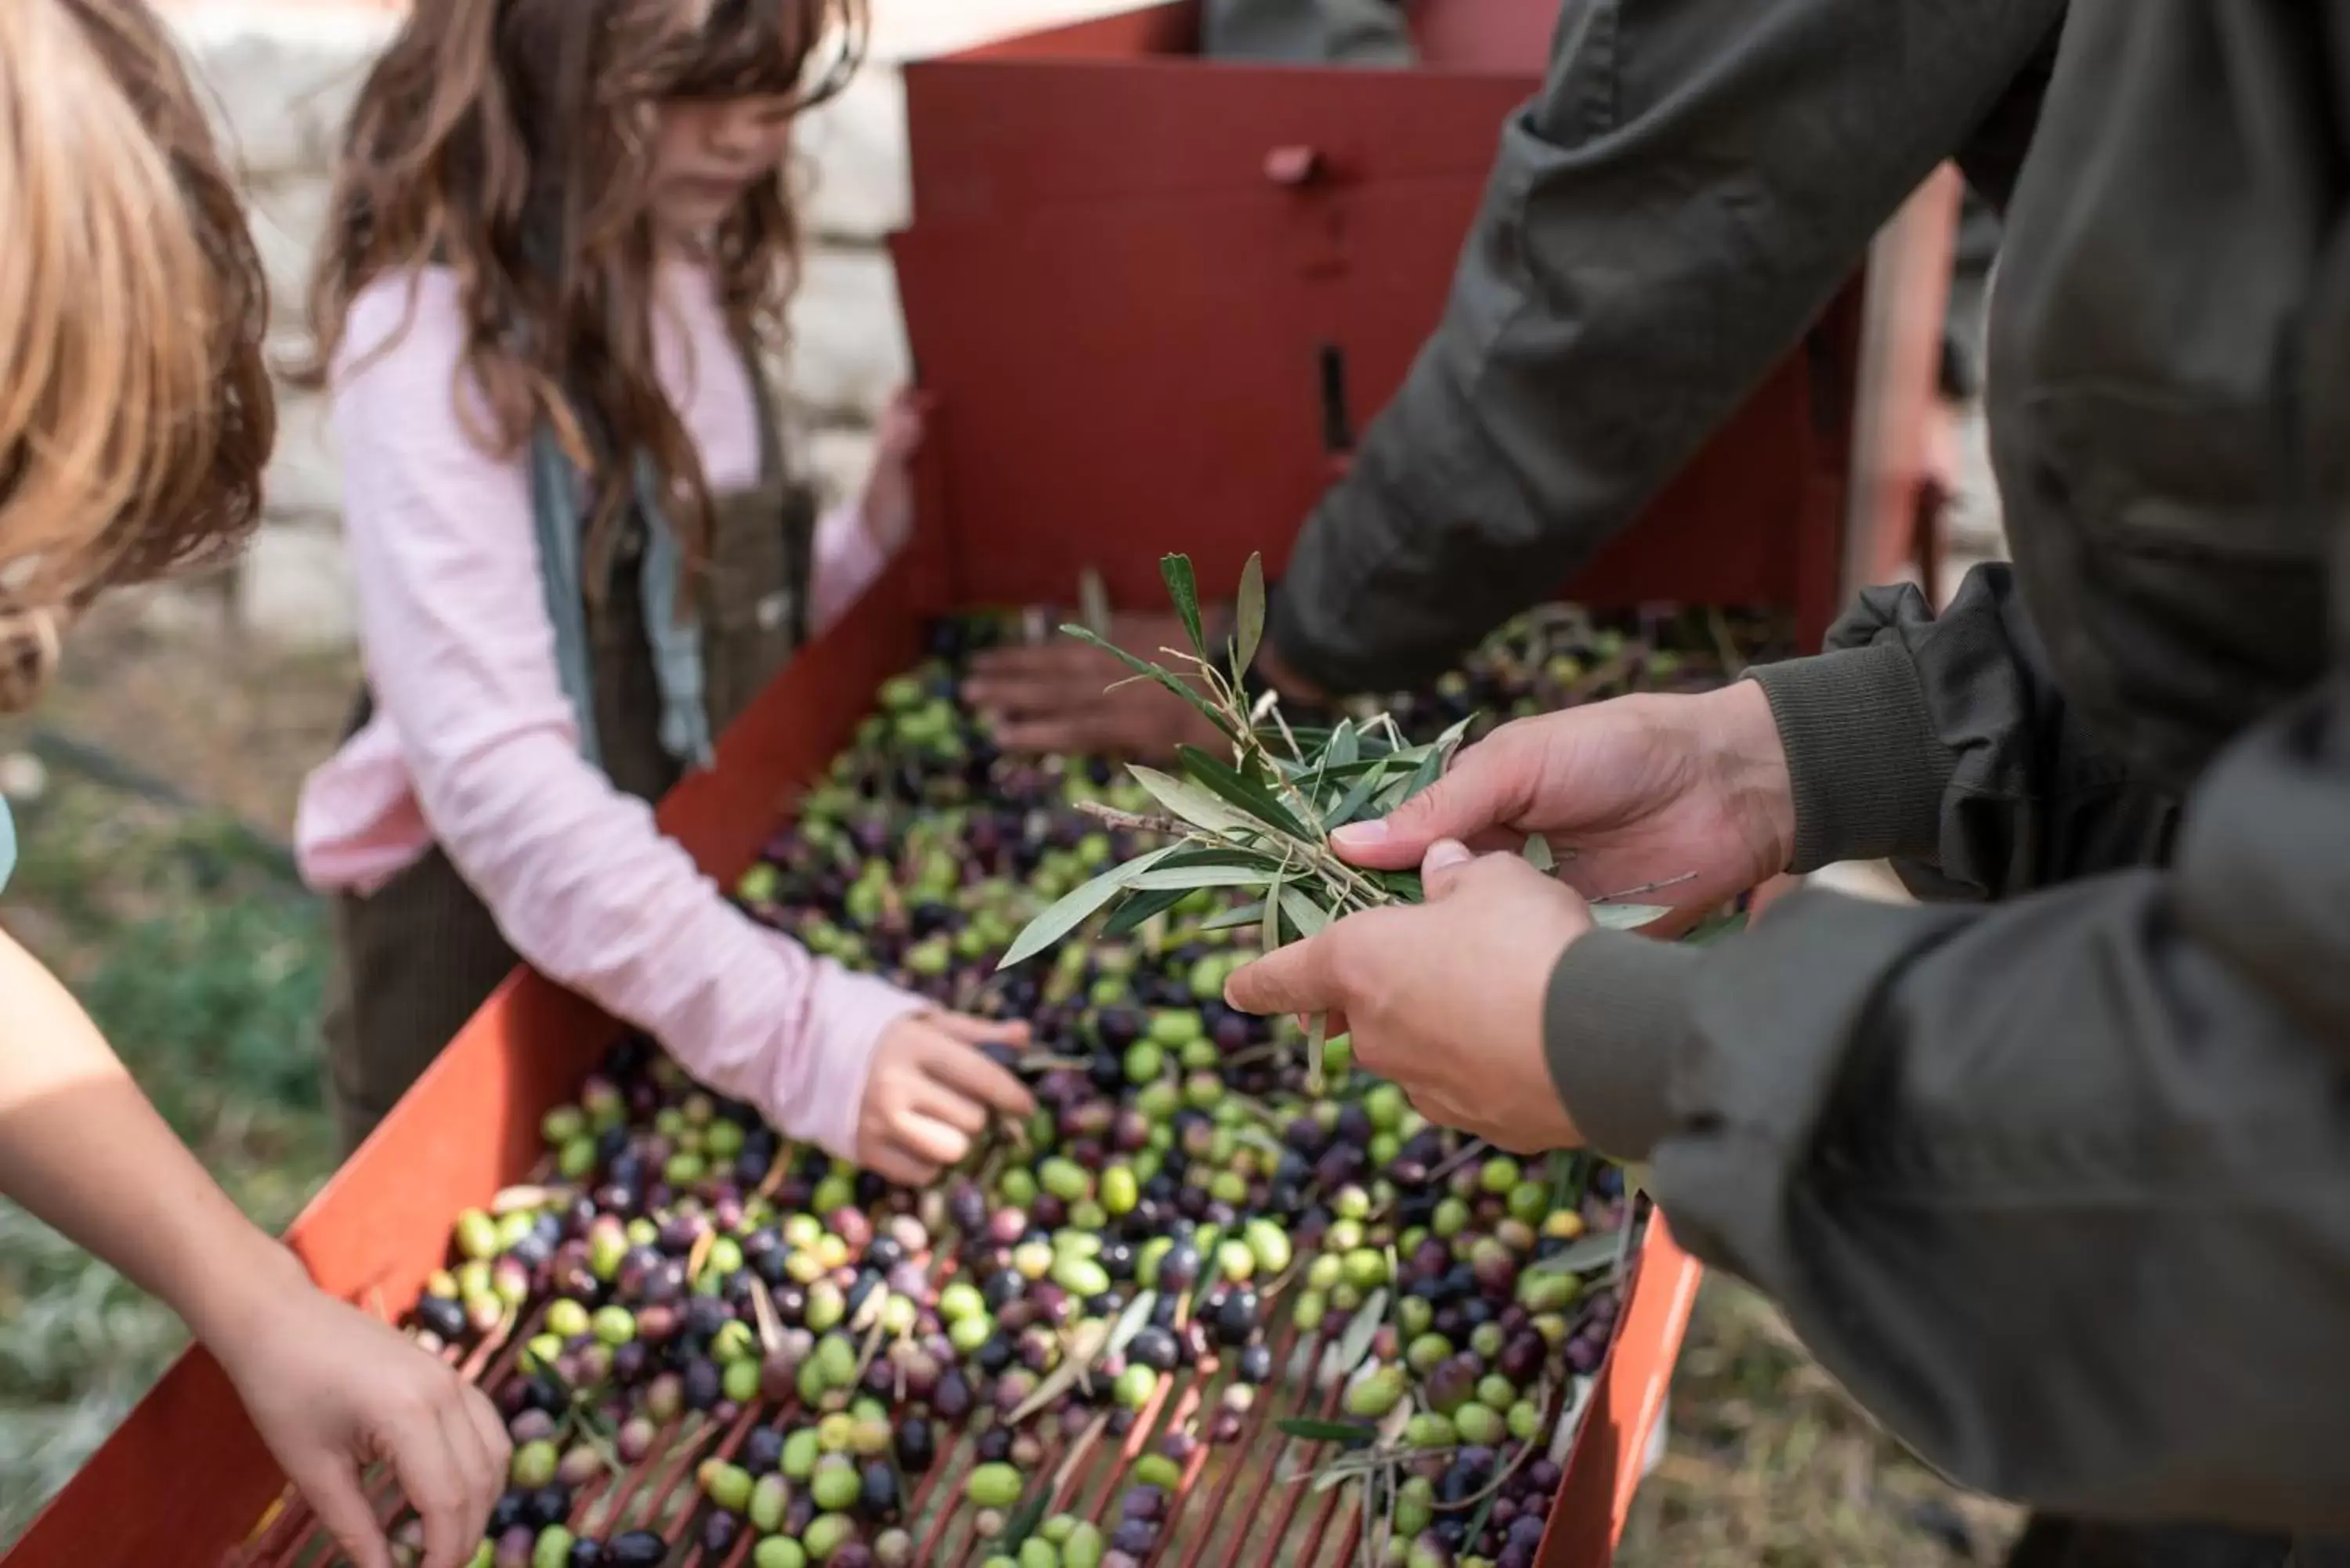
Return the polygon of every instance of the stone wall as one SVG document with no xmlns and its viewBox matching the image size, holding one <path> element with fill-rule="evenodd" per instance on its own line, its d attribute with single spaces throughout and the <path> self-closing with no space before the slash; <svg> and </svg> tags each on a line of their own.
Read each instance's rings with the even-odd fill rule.
<svg viewBox="0 0 2350 1568">
<path fill-rule="evenodd" d="M 906 221 L 908 199 L 900 62 L 1030 27 L 1125 8 L 1135 0 L 874 0 L 874 59 L 843 96 L 806 117 L 799 144 L 812 182 L 808 252 L 793 315 L 794 349 L 785 373 L 806 461 L 832 493 L 843 493 L 863 474 L 874 414 L 909 365 L 884 238 Z M 275 340 L 285 355 L 301 350 L 300 298 L 327 202 L 333 142 L 365 67 L 399 24 L 398 0 L 170 0 L 165 5 L 243 162 L 256 234 L 275 286 Z M 198 590 L 205 603 L 257 635 L 315 648 L 348 645 L 354 620 L 340 536 L 338 470 L 317 399 L 286 388 L 279 447 L 270 473 L 265 524 L 253 549 L 230 577 Z M 184 613 L 191 600 L 184 591 L 162 601 L 168 612 Z"/>
</svg>

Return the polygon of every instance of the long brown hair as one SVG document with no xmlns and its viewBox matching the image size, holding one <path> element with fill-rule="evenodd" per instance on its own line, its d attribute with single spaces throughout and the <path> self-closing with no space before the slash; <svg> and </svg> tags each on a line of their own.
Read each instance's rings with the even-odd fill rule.
<svg viewBox="0 0 2350 1568">
<path fill-rule="evenodd" d="M 363 86 L 354 109 L 308 307 L 318 352 L 305 372 L 316 385 L 331 370 L 353 298 L 375 278 L 438 263 L 455 271 L 468 329 L 461 370 L 478 381 L 493 428 L 473 433 L 494 453 L 517 452 L 542 420 L 556 432 L 591 485 L 590 579 L 631 490 L 633 462 L 648 457 L 666 485 L 670 514 L 690 566 L 707 561 L 711 504 L 694 448 L 656 380 L 651 313 L 656 248 L 648 209 L 658 105 L 666 100 L 788 95 L 807 105 L 836 93 L 860 60 L 867 37 L 866 0 L 420 0 Z M 713 236 L 720 296 L 737 331 L 765 351 L 780 348 L 796 271 L 797 223 L 786 179 L 757 182 Z"/>
<path fill-rule="evenodd" d="M 218 558 L 243 540 L 259 514 L 262 473 L 275 433 L 275 407 L 262 345 L 266 326 L 266 281 L 199 100 L 162 26 L 140 0 L 0 0 L 0 710 L 23 706 L 36 695 L 55 663 L 62 622 L 99 590 Z"/>
</svg>

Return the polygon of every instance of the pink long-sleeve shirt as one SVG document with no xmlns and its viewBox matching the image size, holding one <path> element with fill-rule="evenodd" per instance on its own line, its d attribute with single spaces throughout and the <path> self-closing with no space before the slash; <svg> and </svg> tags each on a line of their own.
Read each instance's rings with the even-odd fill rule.
<svg viewBox="0 0 2350 1568">
<path fill-rule="evenodd" d="M 459 371 L 463 332 L 455 275 L 433 267 L 372 285 L 354 301 L 332 390 L 332 422 L 343 465 L 347 530 L 374 718 L 307 782 L 296 816 L 296 851 L 304 878 L 318 891 L 372 892 L 439 843 L 526 963 L 656 1037 L 704 1084 L 758 1106 L 788 1134 L 851 1156 L 871 1054 L 888 1026 L 928 1004 L 885 983 L 847 971 L 747 919 L 657 826 L 647 805 L 619 792 L 579 754 L 576 721 L 560 686 L 541 583 L 525 458 L 492 456 L 474 441 L 457 398 L 481 408 L 478 384 Z M 756 398 L 706 271 L 681 264 L 661 272 L 656 365 L 715 493 L 754 483 L 761 453 Z M 819 628 L 852 603 L 886 563 L 851 507 L 825 518 L 816 542 L 811 621 Z"/>
</svg>

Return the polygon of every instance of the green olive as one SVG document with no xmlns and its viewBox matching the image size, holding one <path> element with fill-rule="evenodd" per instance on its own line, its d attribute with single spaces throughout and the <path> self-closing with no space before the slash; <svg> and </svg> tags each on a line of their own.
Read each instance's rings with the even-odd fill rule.
<svg viewBox="0 0 2350 1568">
<path fill-rule="evenodd" d="M 1050 1276 L 1054 1283 L 1081 1299 L 1087 1299 L 1107 1292 L 1111 1283 L 1107 1273 L 1100 1264 L 1088 1258 L 1073 1255 L 1064 1255 L 1056 1260 Z"/>
<path fill-rule="evenodd" d="M 762 1385 L 760 1363 L 755 1359 L 746 1358 L 729 1363 L 724 1366 L 722 1375 L 722 1388 L 724 1397 L 738 1404 L 750 1404 L 758 1397 Z"/>
<path fill-rule="evenodd" d="M 698 1478 L 702 1490 L 714 1505 L 730 1512 L 742 1512 L 750 1502 L 754 1487 L 753 1478 L 740 1467 L 723 1460 L 712 1459 L 699 1468 Z"/>
<path fill-rule="evenodd" d="M 1407 1391 L 1407 1379 L 1399 1369 L 1390 1366 L 1378 1366 L 1347 1385 L 1343 1397 L 1343 1407 L 1347 1415 L 1362 1419 L 1378 1420 L 1391 1413 Z"/>
<path fill-rule="evenodd" d="M 1100 1568 L 1105 1552 L 1105 1542 L 1100 1528 L 1088 1521 L 1075 1521 L 1066 1540 L 1060 1543 L 1062 1568 Z"/>
<path fill-rule="evenodd" d="M 999 1462 L 977 1465 L 972 1471 L 966 1484 L 967 1498 L 977 1507 L 987 1509 L 1008 1509 L 1019 1503 L 1023 1490 L 1023 1480 L 1019 1471 L 1013 1465 Z"/>
<path fill-rule="evenodd" d="M 1510 1435 L 1518 1442 L 1528 1443 L 1534 1441 L 1540 1430 L 1542 1416 L 1539 1408 L 1532 1400 L 1521 1400 L 1513 1406 L 1507 1414 L 1506 1424 Z"/>
<path fill-rule="evenodd" d="M 712 1340 L 711 1353 L 715 1359 L 728 1364 L 754 1356 L 758 1351 L 757 1337 L 749 1325 L 739 1321 L 729 1321 L 722 1325 Z"/>
<path fill-rule="evenodd" d="M 1466 1229 L 1471 1218 L 1471 1212 L 1467 1204 L 1456 1197 L 1447 1197 L 1439 1202 L 1430 1221 L 1431 1230 L 1438 1238 L 1449 1241 L 1459 1235 Z"/>
<path fill-rule="evenodd" d="M 1060 1568 L 1061 1563 L 1060 1553 L 1051 1542 L 1039 1537 L 1032 1536 L 1021 1544 L 1017 1560 L 1018 1568 Z"/>
<path fill-rule="evenodd" d="M 837 1457 L 829 1457 L 818 1463 L 810 1481 L 811 1494 L 818 1508 L 829 1512 L 840 1511 L 854 1507 L 861 1493 L 861 1477 L 854 1465 Z"/>
<path fill-rule="evenodd" d="M 523 1445 L 515 1450 L 510 1466 L 510 1477 L 514 1487 L 524 1490 L 535 1490 L 551 1483 L 556 1478 L 561 1456 L 555 1442 L 542 1439 Z"/>
<path fill-rule="evenodd" d="M 615 1305 L 598 1308 L 592 1317 L 592 1331 L 600 1342 L 616 1347 L 634 1340 L 637 1330 L 633 1317 L 627 1309 Z"/>
<path fill-rule="evenodd" d="M 1136 1460 L 1133 1471 L 1133 1480 L 1172 1493 L 1179 1486 L 1181 1479 L 1181 1469 L 1171 1457 L 1161 1453 L 1149 1453 Z"/>
<path fill-rule="evenodd" d="M 993 1325 L 989 1317 L 983 1315 L 962 1318 L 952 1324 L 948 1330 L 949 1340 L 959 1355 L 972 1355 L 993 1336 Z M 1059 1282 L 1057 1268 L 1054 1278 Z"/>
<path fill-rule="evenodd" d="M 1518 1161 L 1507 1156 L 1495 1155 L 1486 1161 L 1480 1174 L 1480 1185 L 1484 1192 L 1497 1195 L 1507 1194 L 1522 1179 L 1522 1170 Z"/>
<path fill-rule="evenodd" d="M 1038 1179 L 1045 1190 L 1072 1204 L 1088 1196 L 1092 1187 L 1092 1175 L 1082 1167 L 1065 1158 L 1052 1157 L 1043 1161 L 1037 1168 Z"/>
<path fill-rule="evenodd" d="M 843 1513 L 831 1512 L 821 1515 L 811 1522 L 802 1538 L 806 1557 L 818 1563 L 827 1561 L 838 1550 L 856 1537 L 855 1521 Z"/>
<path fill-rule="evenodd" d="M 1136 1085 L 1145 1085 L 1159 1079 L 1165 1069 L 1165 1051 L 1155 1040 L 1146 1039 L 1136 1043 L 1128 1048 L 1124 1059 L 1124 1069 L 1128 1081 Z"/>
<path fill-rule="evenodd" d="M 559 1524 L 548 1526 L 541 1532 L 534 1543 L 532 1557 L 532 1568 L 568 1568 L 575 1538 L 569 1530 Z"/>
<path fill-rule="evenodd" d="M 547 1331 L 565 1340 L 576 1338 L 592 1332 L 592 1319 L 588 1308 L 578 1302 L 568 1298 L 558 1298 L 548 1305 L 546 1319 Z"/>
<path fill-rule="evenodd" d="M 1416 1374 L 1424 1376 L 1453 1354 L 1453 1348 L 1450 1341 L 1440 1335 L 1430 1333 L 1419 1335 L 1411 1341 L 1405 1350 L 1405 1363 Z"/>
<path fill-rule="evenodd" d="M 1164 1048 L 1179 1049 L 1205 1033 L 1203 1023 L 1198 1012 L 1186 1009 L 1166 1009 L 1155 1012 L 1150 1022 L 1148 1037 L 1150 1042 Z"/>
<path fill-rule="evenodd" d="M 1498 1445 L 1507 1434 L 1507 1422 L 1502 1412 L 1486 1404 L 1469 1404 L 1456 1412 L 1452 1418 L 1460 1438 L 1464 1443 L 1487 1446 Z"/>
<path fill-rule="evenodd" d="M 1125 1165 L 1112 1165 L 1103 1172 L 1101 1179 L 1101 1206 L 1110 1217 L 1122 1217 L 1135 1209 L 1139 1199 L 1139 1185 L 1133 1170 Z"/>
<path fill-rule="evenodd" d="M 1131 1364 L 1118 1376 L 1113 1386 L 1113 1397 L 1122 1406 L 1138 1411 L 1147 1405 L 1155 1394 L 1158 1386 L 1158 1375 L 1146 1366 Z"/>
<path fill-rule="evenodd" d="M 557 1170 L 559 1175 L 569 1180 L 582 1180 L 595 1170 L 598 1161 L 598 1147 L 595 1138 L 581 1136 L 561 1145 L 557 1156 Z"/>
<path fill-rule="evenodd" d="M 470 1210 L 460 1214 L 455 1224 L 456 1245 L 460 1252 L 469 1259 L 486 1260 L 498 1251 L 498 1231 L 496 1223 L 484 1210 Z"/>
<path fill-rule="evenodd" d="M 819 1436 L 815 1428 L 802 1428 L 786 1436 L 779 1466 L 781 1473 L 790 1480 L 806 1480 L 813 1472 L 821 1452 Z"/>
<path fill-rule="evenodd" d="M 786 1536 L 770 1534 L 759 1542 L 751 1558 L 753 1568 L 806 1568 L 807 1554 L 799 1542 Z"/>
<path fill-rule="evenodd" d="M 1404 1439 L 1410 1447 L 1425 1449 L 1452 1447 L 1457 1439 L 1457 1435 L 1452 1422 L 1443 1416 L 1433 1412 L 1424 1412 L 1413 1416 L 1407 1424 Z"/>
<path fill-rule="evenodd" d="M 1496 1411 L 1507 1411 L 1517 1400 L 1519 1392 L 1506 1376 L 1495 1373 L 1487 1375 L 1479 1380 L 1476 1388 L 1476 1398 L 1485 1406 Z"/>
<path fill-rule="evenodd" d="M 753 1490 L 747 1507 L 749 1521 L 762 1534 L 773 1534 L 779 1531 L 789 1502 L 790 1490 L 788 1482 L 780 1475 L 770 1474 L 759 1478 Z"/>
</svg>

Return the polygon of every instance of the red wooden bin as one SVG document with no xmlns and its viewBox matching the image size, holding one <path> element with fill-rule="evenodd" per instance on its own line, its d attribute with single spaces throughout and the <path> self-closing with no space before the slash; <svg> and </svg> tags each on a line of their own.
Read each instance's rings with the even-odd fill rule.
<svg viewBox="0 0 2350 1568">
<path fill-rule="evenodd" d="M 915 660 L 923 618 L 953 607 L 1068 598 L 1084 566 L 1101 571 L 1115 603 L 1160 605 L 1156 560 L 1167 547 L 1191 553 L 1206 589 L 1229 591 L 1252 548 L 1279 562 L 1300 518 L 1346 455 L 1325 381 L 1343 383 L 1347 424 L 1388 398 L 1437 313 L 1505 116 L 1532 92 L 1555 0 L 1425 0 L 1414 9 L 1430 67 L 1408 74 L 1266 67 L 1184 60 L 1197 32 L 1190 5 L 1161 5 L 908 67 L 915 221 L 895 244 L 908 327 L 923 384 L 941 400 L 917 544 L 843 623 L 802 654 L 723 741 L 716 770 L 688 781 L 660 806 L 661 824 L 722 883 L 748 867 L 790 801 L 847 740 L 880 681 Z M 1858 280 L 1704 454 L 1573 590 L 1586 602 L 1682 601 L 1781 605 L 1815 636 L 1843 593 L 1846 560 L 1881 562 L 1876 517 L 1908 526 L 1929 363 L 1916 340 L 1939 327 L 1934 306 L 1871 311 L 1866 345 Z M 526 971 L 506 983 L 293 1226 L 287 1240 L 329 1292 L 404 1308 L 443 1257 L 452 1217 L 523 1176 L 538 1152 L 540 1113 L 570 1094 L 614 1032 L 597 1010 Z M 283 1483 L 213 1361 L 199 1349 L 177 1364 L 5 1559 L 8 1568 L 210 1568 L 252 1532 Z M 1652 1231 L 1544 1550 L 1548 1568 L 1604 1563 L 1621 1531 L 1700 1274 L 1659 1223 Z M 1931 227 L 1877 270 L 1874 296 L 1937 298 Z M 1855 452 L 1855 387 L 1871 383 L 1898 417 L 1871 421 L 1868 450 Z"/>
</svg>

